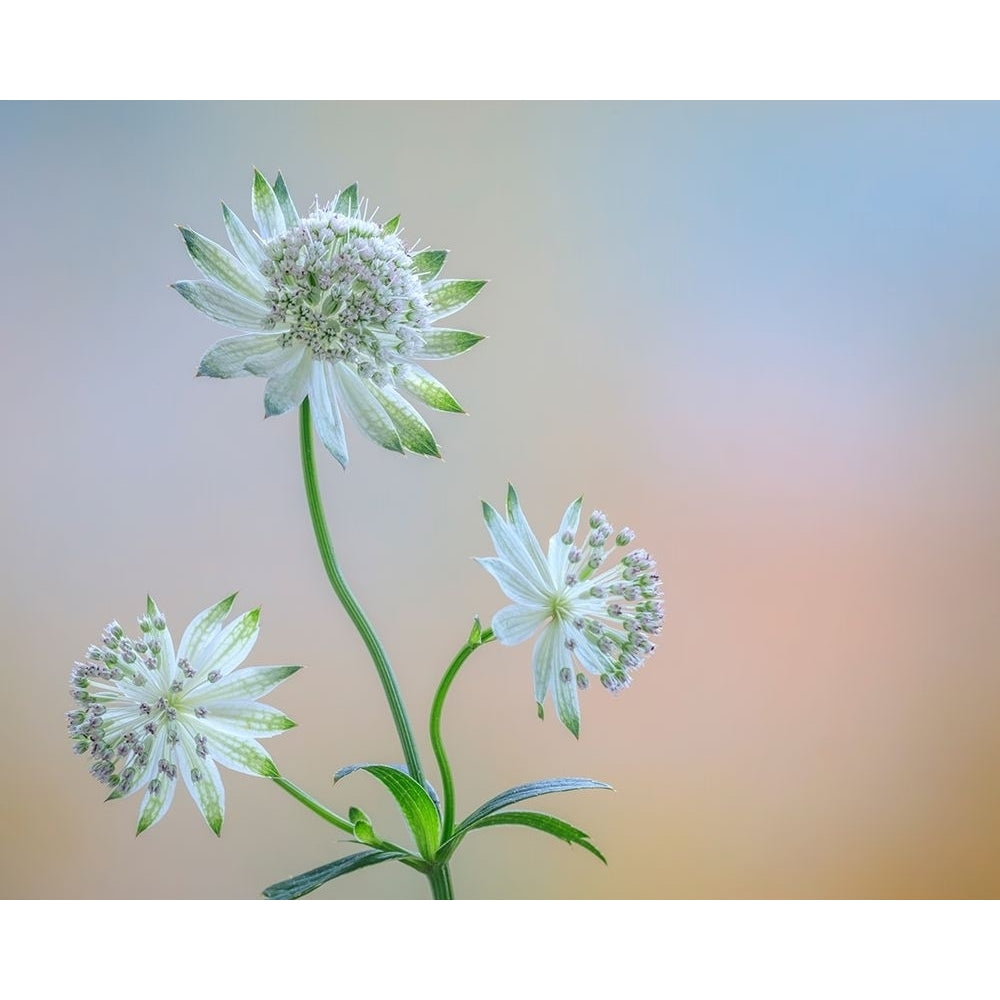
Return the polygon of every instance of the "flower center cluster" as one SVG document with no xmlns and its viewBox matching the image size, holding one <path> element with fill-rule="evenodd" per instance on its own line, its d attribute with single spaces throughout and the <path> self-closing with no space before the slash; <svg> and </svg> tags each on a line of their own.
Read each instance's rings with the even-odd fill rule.
<svg viewBox="0 0 1000 1000">
<path fill-rule="evenodd" d="M 573 536 L 567 533 L 561 537 L 563 544 L 571 546 L 568 555 L 569 569 L 564 582 L 569 601 L 574 610 L 573 625 L 579 633 L 579 640 L 594 647 L 604 668 L 600 676 L 603 685 L 614 692 L 630 684 L 630 671 L 638 668 L 655 647 L 649 638 L 662 630 L 663 616 L 660 580 L 654 560 L 641 548 L 628 553 L 611 569 L 597 573 L 607 555 L 605 546 L 613 530 L 602 512 L 596 510 L 590 517 L 586 550 L 576 547 Z M 617 546 L 626 546 L 634 540 L 634 533 L 625 527 L 614 537 Z M 572 638 L 566 641 L 570 649 L 576 649 L 578 640 Z"/>
<path fill-rule="evenodd" d="M 102 644 L 89 647 L 86 661 L 75 663 L 71 677 L 71 694 L 79 707 L 68 714 L 69 733 L 77 753 L 94 757 L 91 774 L 123 795 L 128 793 L 146 771 L 154 795 L 161 780 L 175 780 L 178 774 L 172 750 L 181 737 L 177 727 L 188 713 L 199 719 L 208 714 L 205 708 L 187 704 L 185 698 L 196 687 L 219 680 L 219 675 L 198 676 L 186 659 L 178 661 L 177 677 L 167 678 L 161 635 L 167 627 L 160 616 L 140 619 L 142 639 L 129 639 L 116 621 L 104 629 Z M 193 738 L 197 755 L 204 758 L 209 754 L 205 736 L 196 733 Z M 150 773 L 150 756 L 158 746 L 166 751 Z M 198 780 L 196 768 L 191 777 Z"/>
<path fill-rule="evenodd" d="M 327 207 L 301 220 L 297 226 L 270 240 L 266 248 L 270 258 L 260 268 L 271 286 L 266 298 L 276 325 L 287 327 L 281 346 L 301 343 L 310 348 L 316 357 L 329 361 L 345 361 L 356 366 L 359 373 L 381 385 L 392 376 L 392 366 L 421 344 L 423 331 L 431 325 L 431 315 L 423 287 L 401 240 L 373 221 L 345 216 Z"/>
</svg>

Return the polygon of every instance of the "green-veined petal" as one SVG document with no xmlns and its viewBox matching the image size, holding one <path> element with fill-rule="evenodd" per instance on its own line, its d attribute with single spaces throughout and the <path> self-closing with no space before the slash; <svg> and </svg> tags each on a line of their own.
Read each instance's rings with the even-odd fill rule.
<svg viewBox="0 0 1000 1000">
<path fill-rule="evenodd" d="M 225 803 L 225 791 L 219 770 L 210 756 L 199 756 L 193 738 L 184 726 L 178 727 L 180 750 L 178 764 L 186 786 L 206 822 L 216 835 L 220 835 L 224 817 Z"/>
<path fill-rule="evenodd" d="M 222 623 L 228 615 L 238 594 L 234 593 L 216 604 L 200 612 L 190 623 L 183 634 L 177 652 L 178 659 L 185 659 L 197 670 L 200 655 L 218 634 L 222 627 Z"/>
<path fill-rule="evenodd" d="M 282 351 L 279 334 L 248 334 L 223 339 L 214 344 L 202 358 L 197 372 L 198 376 L 206 376 L 220 378 L 243 377 L 256 373 L 246 366 L 262 359 L 271 357 L 275 351 Z"/>
<path fill-rule="evenodd" d="M 269 240 L 284 233 L 286 229 L 286 225 L 282 209 L 270 184 L 259 170 L 255 170 L 252 192 L 252 211 L 260 234 L 264 239 Z"/>
<path fill-rule="evenodd" d="M 453 279 L 446 279 L 431 283 L 427 288 L 427 297 L 433 319 L 440 319 L 459 311 L 480 292 L 487 282 L 483 280 Z"/>
<path fill-rule="evenodd" d="M 397 373 L 396 378 L 405 390 L 431 407 L 445 412 L 465 412 L 444 385 L 418 365 L 408 364 Z"/>
<path fill-rule="evenodd" d="M 534 646 L 532 659 L 535 699 L 541 716 L 542 707 L 547 693 L 553 681 L 554 672 L 558 666 L 558 649 L 563 647 L 562 632 L 557 622 L 551 622 L 539 636 Z"/>
<path fill-rule="evenodd" d="M 270 756 L 254 739 L 241 736 L 204 724 L 201 728 L 207 739 L 208 752 L 219 762 L 233 770 L 244 773 L 266 777 L 278 777 L 279 773 Z"/>
<path fill-rule="evenodd" d="M 546 599 L 539 589 L 506 561 L 498 558 L 490 557 L 480 557 L 475 560 L 494 576 L 504 592 L 511 600 L 530 607 L 543 608 L 547 606 Z"/>
<path fill-rule="evenodd" d="M 172 286 L 190 303 L 217 322 L 240 329 L 255 332 L 272 331 L 276 329 L 269 309 L 262 304 L 236 294 L 216 282 L 207 280 L 178 281 Z"/>
<path fill-rule="evenodd" d="M 320 438 L 325 446 L 345 469 L 348 461 L 348 452 L 342 418 L 336 392 L 331 365 L 326 362 L 314 362 L 311 378 L 311 387 L 309 393 L 313 423 Z"/>
<path fill-rule="evenodd" d="M 222 730 L 233 734 L 258 738 L 269 737 L 294 727 L 296 724 L 282 712 L 274 707 L 256 702 L 243 700 L 235 701 L 213 701 L 207 707 L 207 715 L 197 721 L 202 729 Z"/>
<path fill-rule="evenodd" d="M 140 834 L 160 820 L 167 812 L 172 802 L 176 790 L 177 778 L 170 778 L 167 774 L 158 772 L 147 786 L 146 793 L 140 808 L 140 813 L 136 833 Z M 169 757 L 165 758 L 170 764 L 174 764 L 172 751 L 168 751 Z"/>
<path fill-rule="evenodd" d="M 338 397 L 361 429 L 371 440 L 390 450 L 402 452 L 403 447 L 395 427 L 378 400 L 374 397 L 365 381 L 346 363 L 341 362 L 332 367 L 333 378 L 337 388 Z"/>
<path fill-rule="evenodd" d="M 513 604 L 500 609 L 492 618 L 492 628 L 498 640 L 505 645 L 513 645 L 521 642 L 530 637 L 549 615 L 547 609 L 526 608 L 518 604 Z"/>
<path fill-rule="evenodd" d="M 558 634 L 558 638 L 552 641 L 548 651 L 552 661 L 551 685 L 558 716 L 565 726 L 575 737 L 579 738 L 580 714 L 578 688 L 570 653 L 565 640 L 570 637 L 564 628 L 554 624 L 549 629 Z"/>
<path fill-rule="evenodd" d="M 215 672 L 224 677 L 237 667 L 247 656 L 255 643 L 259 633 L 260 607 L 245 613 L 225 627 L 206 650 L 198 669 L 199 676 L 207 678 L 209 673 Z"/>
<path fill-rule="evenodd" d="M 151 652 L 155 658 L 160 676 L 166 678 L 167 683 L 171 682 L 177 673 L 177 665 L 174 644 L 164 616 L 151 597 L 147 595 L 147 617 L 152 621 L 160 620 L 163 625 L 162 629 L 154 627 L 147 637 L 147 642 L 151 642 L 155 638 L 157 645 L 154 650 L 151 644 Z"/>
<path fill-rule="evenodd" d="M 266 383 L 264 400 L 266 417 L 279 415 L 299 406 L 308 391 L 313 365 L 312 351 L 303 346 L 298 348 L 290 348 L 286 367 L 272 375 Z"/>
<path fill-rule="evenodd" d="M 412 352 L 412 356 L 419 360 L 440 360 L 456 356 L 467 351 L 485 338 L 481 335 L 457 329 L 432 328 L 421 333 L 423 344 Z"/>
<path fill-rule="evenodd" d="M 281 209 L 286 226 L 290 229 L 299 224 L 299 217 L 292 200 L 285 181 L 280 171 L 277 175 L 273 190 Z"/>
<path fill-rule="evenodd" d="M 340 192 L 336 201 L 334 208 L 335 212 L 351 217 L 357 216 L 359 203 L 357 182 Z"/>
<path fill-rule="evenodd" d="M 534 534 L 531 529 L 521 508 L 516 491 L 512 485 L 508 483 L 507 502 L 507 510 L 512 530 L 520 542 L 521 546 L 531 559 L 542 579 L 545 579 L 549 571 L 549 565 Z M 554 582 L 559 583 L 558 577 Z"/>
<path fill-rule="evenodd" d="M 198 703 L 210 708 L 217 701 L 253 700 L 268 693 L 290 676 L 302 668 L 297 665 L 279 666 L 249 667 L 233 671 L 215 684 L 202 686 L 198 693 Z"/>
<path fill-rule="evenodd" d="M 221 246 L 193 231 L 184 227 L 179 227 L 192 260 L 206 278 L 217 281 L 235 293 L 249 299 L 263 303 L 268 287 L 258 269 L 249 269 L 242 262 Z"/>
<path fill-rule="evenodd" d="M 553 581 L 564 580 L 569 567 L 569 556 L 578 528 L 583 499 L 581 496 L 571 503 L 568 507 L 557 531 L 550 539 L 548 549 L 548 562 Z M 567 534 L 572 537 L 569 543 L 564 542 L 562 537 Z"/>
<path fill-rule="evenodd" d="M 376 387 L 373 382 L 371 389 L 394 425 L 403 446 L 411 452 L 440 458 L 440 452 L 430 428 L 418 412 L 395 390 L 390 386 Z"/>
<path fill-rule="evenodd" d="M 420 280 L 425 283 L 429 282 L 437 277 L 444 265 L 448 254 L 448 250 L 425 250 L 413 255 L 412 260 L 413 268 Z"/>
<path fill-rule="evenodd" d="M 484 501 L 482 505 L 485 524 L 498 556 L 510 564 L 542 594 L 551 588 L 547 570 L 542 574 L 511 527 L 491 505 Z"/>
<path fill-rule="evenodd" d="M 238 216 L 222 203 L 224 221 L 230 241 L 238 258 L 250 269 L 259 273 L 261 265 L 269 258 L 260 242 L 250 231 Z"/>
</svg>

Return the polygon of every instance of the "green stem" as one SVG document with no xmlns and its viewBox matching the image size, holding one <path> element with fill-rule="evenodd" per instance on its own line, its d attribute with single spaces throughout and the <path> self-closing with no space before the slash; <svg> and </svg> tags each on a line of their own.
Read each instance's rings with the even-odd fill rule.
<svg viewBox="0 0 1000 1000">
<path fill-rule="evenodd" d="M 453 832 L 455 807 L 453 778 L 441 735 L 441 718 L 445 700 L 452 683 L 462 666 L 475 649 L 495 639 L 492 629 L 485 629 L 477 640 L 470 639 L 457 654 L 442 679 L 433 702 L 430 719 L 430 736 L 436 760 L 441 774 L 443 806 L 442 843 L 447 842 Z"/>
<path fill-rule="evenodd" d="M 309 400 L 307 396 L 300 406 L 300 440 L 303 474 L 309 509 L 320 555 L 329 580 L 342 605 L 361 636 L 371 656 L 383 687 L 396 728 L 410 775 L 420 784 L 424 784 L 424 776 L 414 738 L 397 682 L 388 658 L 374 629 L 364 614 L 341 572 L 331 543 L 321 500 L 314 459 Z"/>
<path fill-rule="evenodd" d="M 323 806 L 292 782 L 281 776 L 272 778 L 273 782 L 285 790 L 294 798 L 323 819 L 342 830 L 353 834 L 355 826 L 347 820 Z"/>
<path fill-rule="evenodd" d="M 450 873 L 447 864 L 435 868 L 429 876 L 434 899 L 450 900 L 454 898 Z"/>
</svg>

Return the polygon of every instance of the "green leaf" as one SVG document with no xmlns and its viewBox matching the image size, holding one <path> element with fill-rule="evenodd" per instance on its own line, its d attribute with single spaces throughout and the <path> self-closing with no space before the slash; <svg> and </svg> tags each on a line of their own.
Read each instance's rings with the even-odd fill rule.
<svg viewBox="0 0 1000 1000">
<path fill-rule="evenodd" d="M 589 835 L 568 823 L 562 820 L 547 814 L 528 811 L 512 811 L 498 813 L 483 817 L 473 824 L 463 827 L 462 836 L 473 829 L 479 829 L 490 826 L 511 825 L 522 825 L 547 833 L 570 844 L 577 844 L 594 855 L 605 864 L 608 864 L 602 853 L 590 842 Z"/>
<path fill-rule="evenodd" d="M 433 319 L 440 319 L 460 310 L 477 295 L 487 282 L 483 280 L 448 279 L 435 282 L 427 288 L 427 297 Z"/>
<path fill-rule="evenodd" d="M 482 644 L 482 628 L 480 620 L 478 616 L 475 616 L 472 628 L 468 637 L 467 644 L 471 646 L 478 646 Z"/>
<path fill-rule="evenodd" d="M 397 215 L 384 224 L 382 228 L 385 235 L 391 235 L 395 233 L 399 226 L 401 215 Z"/>
<path fill-rule="evenodd" d="M 537 796 L 579 789 L 611 789 L 611 785 L 585 778 L 567 778 L 548 779 L 516 786 L 503 792 L 488 801 L 468 816 L 456 829 L 456 834 L 470 828 L 484 818 L 512 804 Z"/>
<path fill-rule="evenodd" d="M 382 783 L 395 798 L 412 832 L 420 854 L 428 861 L 432 861 L 440 843 L 440 818 L 436 807 L 428 792 L 408 774 L 389 765 L 369 764 L 354 764 L 340 770 L 334 776 L 334 782 L 357 770 L 366 771 Z"/>
<path fill-rule="evenodd" d="M 264 239 L 269 240 L 285 232 L 286 227 L 283 212 L 274 191 L 268 181 L 259 170 L 255 170 L 254 182 L 252 192 L 252 212 L 260 234 Z"/>
<path fill-rule="evenodd" d="M 398 860 L 409 856 L 404 852 L 390 852 L 374 850 L 365 850 L 274 884 L 263 890 L 263 895 L 270 899 L 297 899 L 313 891 L 329 881 L 354 871 L 388 861 Z"/>
<path fill-rule="evenodd" d="M 431 328 L 421 334 L 424 343 L 412 353 L 413 357 L 422 360 L 437 360 L 449 358 L 463 353 L 485 338 L 483 335 L 461 330 L 438 328 Z"/>
<path fill-rule="evenodd" d="M 356 216 L 359 204 L 357 182 L 340 192 L 334 207 L 334 212 L 351 217 Z"/>
<path fill-rule="evenodd" d="M 448 254 L 447 250 L 425 250 L 413 255 L 412 260 L 414 270 L 421 281 L 425 283 L 433 280 L 440 272 L 444 265 Z"/>
<path fill-rule="evenodd" d="M 351 806 L 347 816 L 354 826 L 354 836 L 360 843 L 375 847 L 382 847 L 379 839 L 375 834 L 373 826 L 369 818 L 360 808 Z"/>
<path fill-rule="evenodd" d="M 280 207 L 286 224 L 289 229 L 295 227 L 299 221 L 299 217 L 294 205 L 282 174 L 278 172 L 273 190 Z"/>
<path fill-rule="evenodd" d="M 420 366 L 409 364 L 395 375 L 400 385 L 412 395 L 431 407 L 442 411 L 464 413 L 462 406 L 458 403 L 445 386 Z"/>
</svg>

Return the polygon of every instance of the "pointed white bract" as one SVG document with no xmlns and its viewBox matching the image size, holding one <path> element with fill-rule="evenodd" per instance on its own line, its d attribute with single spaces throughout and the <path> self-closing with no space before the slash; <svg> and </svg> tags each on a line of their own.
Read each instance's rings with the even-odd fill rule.
<svg viewBox="0 0 1000 1000">
<path fill-rule="evenodd" d="M 523 642 L 544 626 L 535 643 L 532 657 L 535 696 L 540 716 L 546 695 L 551 691 L 560 720 L 574 735 L 579 736 L 579 690 L 587 687 L 587 672 L 598 677 L 604 687 L 615 692 L 629 685 L 632 673 L 654 649 L 650 636 L 660 633 L 663 617 L 660 582 L 653 559 L 642 549 L 627 552 L 612 568 L 601 569 L 609 553 L 605 548 L 610 538 L 616 547 L 628 547 L 635 535 L 626 527 L 616 534 L 601 511 L 591 514 L 587 536 L 582 546 L 576 543 L 583 498 L 571 503 L 544 553 L 528 524 L 513 486 L 508 486 L 507 521 L 489 504 L 483 503 L 484 518 L 498 556 L 478 559 L 513 603 L 496 612 L 491 628 L 505 646 Z"/>
<path fill-rule="evenodd" d="M 407 249 L 398 233 L 398 217 L 383 225 L 373 221 L 353 184 L 326 206 L 315 205 L 309 215 L 299 217 L 280 173 L 273 187 L 257 170 L 252 192 L 255 233 L 224 205 L 224 221 L 235 254 L 189 229 L 180 229 L 190 255 L 205 279 L 178 282 L 173 286 L 188 301 L 216 321 L 245 333 L 219 341 L 204 355 L 197 374 L 222 378 L 255 375 L 267 378 L 265 412 L 269 417 L 297 407 L 308 395 L 314 424 L 323 443 L 344 467 L 348 459 L 342 414 L 344 409 L 372 441 L 390 450 L 439 456 L 438 444 L 422 416 L 400 395 L 401 391 L 433 408 L 456 412 L 462 409 L 447 390 L 415 362 L 442 359 L 463 353 L 483 338 L 475 333 L 434 327 L 434 322 L 464 307 L 486 282 L 438 278 L 447 251 Z"/>
<path fill-rule="evenodd" d="M 137 833 L 141 833 L 162 818 L 171 804 L 178 780 L 183 781 L 210 828 L 219 835 L 224 818 L 224 790 L 216 762 L 245 773 L 275 778 L 280 773 L 257 739 L 273 736 L 295 725 L 282 712 L 256 701 L 300 668 L 292 665 L 236 669 L 250 652 L 258 635 L 259 608 L 223 625 L 235 598 L 234 594 L 199 614 L 188 627 L 175 651 L 165 619 L 150 597 L 145 615 L 139 617 L 139 637 L 130 639 L 116 621 L 104 629 L 101 644 L 89 646 L 86 660 L 73 665 L 71 694 L 79 706 L 68 715 L 70 735 L 77 753 L 92 757 L 91 773 L 112 790 L 109 798 L 121 798 L 143 789 Z"/>
</svg>

